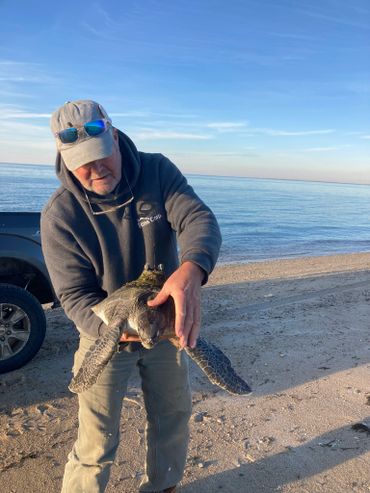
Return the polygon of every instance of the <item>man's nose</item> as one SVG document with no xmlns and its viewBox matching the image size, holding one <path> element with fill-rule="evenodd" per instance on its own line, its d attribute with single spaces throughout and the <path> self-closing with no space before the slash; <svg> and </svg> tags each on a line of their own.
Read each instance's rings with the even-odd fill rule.
<svg viewBox="0 0 370 493">
<path fill-rule="evenodd" d="M 92 162 L 91 171 L 94 173 L 99 175 L 100 174 L 104 171 L 104 167 L 103 163 L 99 160 Z"/>
</svg>

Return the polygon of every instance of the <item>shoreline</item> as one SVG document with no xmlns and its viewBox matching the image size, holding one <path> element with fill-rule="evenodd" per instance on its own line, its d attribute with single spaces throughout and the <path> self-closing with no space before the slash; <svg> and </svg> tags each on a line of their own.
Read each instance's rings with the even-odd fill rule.
<svg viewBox="0 0 370 493">
<path fill-rule="evenodd" d="M 274 257 L 261 259 L 233 261 L 226 261 L 218 262 L 217 266 L 218 265 L 222 266 L 226 266 L 250 264 L 256 264 L 268 262 L 298 260 L 309 258 L 335 257 L 339 257 L 349 255 L 365 255 L 370 254 L 370 250 L 366 250 L 364 251 L 357 251 L 334 253 L 324 253 L 320 254 L 294 255 L 283 257 Z"/>
<path fill-rule="evenodd" d="M 266 260 L 254 262 L 228 263 L 217 264 L 214 270 L 210 275 L 208 284 L 213 284 L 221 281 L 222 277 L 228 284 L 243 280 L 247 281 L 296 277 L 300 278 L 312 275 L 322 275 L 334 273 L 339 273 L 351 271 L 361 271 L 370 269 L 370 252 L 362 252 L 358 253 L 347 253 L 331 255 L 313 256 Z"/>
</svg>

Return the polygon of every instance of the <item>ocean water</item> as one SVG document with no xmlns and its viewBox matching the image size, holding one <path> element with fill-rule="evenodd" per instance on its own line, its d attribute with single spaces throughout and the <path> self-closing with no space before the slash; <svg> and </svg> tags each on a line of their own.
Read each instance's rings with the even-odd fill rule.
<svg viewBox="0 0 370 493">
<path fill-rule="evenodd" d="M 218 219 L 223 237 L 223 243 L 219 261 L 223 263 L 248 262 L 271 259 L 370 251 L 370 186 L 361 185 L 258 179 L 193 175 L 187 175 L 188 180 L 202 199 L 212 208 Z M 4 164 L 0 165 L 0 211 L 40 211 L 50 195 L 58 186 L 53 166 Z"/>
</svg>

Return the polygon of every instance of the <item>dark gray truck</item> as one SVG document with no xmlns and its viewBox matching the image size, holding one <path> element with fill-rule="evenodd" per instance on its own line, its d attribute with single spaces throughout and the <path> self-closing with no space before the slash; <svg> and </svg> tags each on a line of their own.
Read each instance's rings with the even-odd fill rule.
<svg viewBox="0 0 370 493">
<path fill-rule="evenodd" d="M 40 213 L 34 212 L 0 212 L 0 373 L 4 373 L 20 367 L 27 363 L 39 350 L 45 337 L 46 321 L 42 304 L 52 303 L 56 307 L 58 303 L 54 293 L 41 250 L 40 235 Z"/>
</svg>

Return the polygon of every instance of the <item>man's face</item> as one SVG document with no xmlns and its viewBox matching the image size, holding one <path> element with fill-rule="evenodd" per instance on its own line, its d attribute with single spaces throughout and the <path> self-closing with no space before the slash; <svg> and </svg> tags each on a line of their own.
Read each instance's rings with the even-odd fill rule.
<svg viewBox="0 0 370 493">
<path fill-rule="evenodd" d="M 86 190 L 91 191 L 99 195 L 105 195 L 113 191 L 121 179 L 122 173 L 121 153 L 120 153 L 118 141 L 118 135 L 116 129 L 113 129 L 114 144 L 113 149 L 113 153 L 108 157 L 88 163 L 71 172 Z"/>
</svg>

